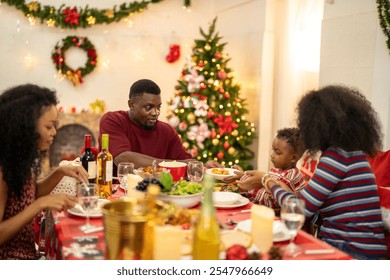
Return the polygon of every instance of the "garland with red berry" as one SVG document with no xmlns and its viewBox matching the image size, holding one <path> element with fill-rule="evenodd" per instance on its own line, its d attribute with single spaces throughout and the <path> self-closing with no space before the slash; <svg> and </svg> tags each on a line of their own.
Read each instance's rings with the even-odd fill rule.
<svg viewBox="0 0 390 280">
<path fill-rule="evenodd" d="M 75 86 L 83 82 L 83 77 L 92 72 L 96 66 L 97 60 L 97 55 L 96 50 L 94 46 L 88 38 L 84 37 L 73 36 L 69 36 L 64 39 L 60 41 L 56 44 L 55 48 L 52 53 L 52 59 L 59 74 L 59 75 L 63 75 L 72 82 L 74 86 Z M 67 50 L 72 47 L 80 48 L 86 52 L 87 56 L 87 60 L 84 67 L 80 67 L 76 69 L 73 69 L 66 64 L 65 54 Z"/>
<path fill-rule="evenodd" d="M 70 29 L 83 28 L 87 28 L 97 24 L 107 24 L 119 21 L 135 13 L 140 13 L 147 9 L 149 4 L 154 4 L 164 1 L 162 0 L 152 0 L 132 1 L 129 3 L 123 3 L 107 9 L 90 8 L 88 5 L 84 7 L 70 7 L 63 4 L 58 8 L 48 5 L 44 5 L 37 1 L 30 1 L 27 5 L 25 0 L 0 0 L 0 1 L 8 4 L 23 12 L 26 17 L 33 23 L 37 17 L 42 23 L 46 23 L 49 27 L 72 28 Z M 191 0 L 183 0 L 183 6 L 187 8 L 191 5 Z"/>
</svg>

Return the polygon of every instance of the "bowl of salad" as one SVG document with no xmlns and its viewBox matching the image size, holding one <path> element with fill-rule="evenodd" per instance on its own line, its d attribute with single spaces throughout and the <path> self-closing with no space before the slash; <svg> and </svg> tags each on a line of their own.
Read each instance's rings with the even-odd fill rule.
<svg viewBox="0 0 390 280">
<path fill-rule="evenodd" d="M 184 180 L 180 180 L 177 182 L 173 183 L 173 180 L 169 177 L 170 174 L 165 177 L 167 178 L 162 178 L 163 188 L 161 193 L 158 199 L 164 202 L 170 202 L 178 206 L 185 208 L 191 208 L 199 204 L 202 198 L 203 194 L 203 186 L 200 184 L 195 182 L 191 182 Z"/>
</svg>

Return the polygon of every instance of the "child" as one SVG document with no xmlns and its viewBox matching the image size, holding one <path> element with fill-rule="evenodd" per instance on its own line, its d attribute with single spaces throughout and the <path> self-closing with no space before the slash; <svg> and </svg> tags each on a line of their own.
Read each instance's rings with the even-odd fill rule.
<svg viewBox="0 0 390 280">
<path fill-rule="evenodd" d="M 280 210 L 280 207 L 271 194 L 264 189 L 263 185 L 270 178 L 283 182 L 290 188 L 292 192 L 296 193 L 302 190 L 305 186 L 304 178 L 296 164 L 303 154 L 304 148 L 300 139 L 299 130 L 296 128 L 285 128 L 277 131 L 277 134 L 273 141 L 272 146 L 271 162 L 273 163 L 274 167 L 270 169 L 268 173 L 266 173 L 259 171 L 246 171 L 237 183 L 240 188 L 246 190 L 246 195 L 252 203 L 265 205 L 276 210 Z M 258 179 L 252 176 L 257 175 L 261 175 L 261 185 L 259 185 Z"/>
</svg>

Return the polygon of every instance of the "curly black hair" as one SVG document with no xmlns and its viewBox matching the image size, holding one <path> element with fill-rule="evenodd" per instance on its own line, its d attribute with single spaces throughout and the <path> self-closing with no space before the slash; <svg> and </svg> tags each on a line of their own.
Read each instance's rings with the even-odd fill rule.
<svg viewBox="0 0 390 280">
<path fill-rule="evenodd" d="M 33 174 L 38 176 L 40 169 L 42 154 L 37 147 L 38 140 L 40 136 L 37 130 L 37 122 L 40 117 L 50 105 L 57 105 L 58 102 L 55 91 L 46 88 L 31 84 L 24 84 L 5 90 L 0 96 L 0 145 L 1 149 L 0 156 L 0 168 L 2 168 L 3 177 L 8 187 L 8 191 L 20 195 L 25 184 L 31 179 Z"/>
<path fill-rule="evenodd" d="M 373 157 L 382 148 L 382 139 L 381 126 L 376 112 L 369 101 L 357 89 L 341 85 L 330 85 L 317 90 L 309 91 L 299 102 L 297 108 L 298 117 L 297 122 L 304 144 L 311 154 L 319 151 L 323 151 L 331 147 L 337 147 L 347 151 L 351 151 L 360 150 Z"/>
<path fill-rule="evenodd" d="M 299 129 L 294 127 L 295 128 L 287 128 L 279 129 L 277 132 L 276 138 L 283 139 L 285 139 L 287 143 L 288 144 L 294 149 L 296 154 L 300 157 L 302 156 L 305 150 L 302 139 L 301 140 Z"/>
</svg>

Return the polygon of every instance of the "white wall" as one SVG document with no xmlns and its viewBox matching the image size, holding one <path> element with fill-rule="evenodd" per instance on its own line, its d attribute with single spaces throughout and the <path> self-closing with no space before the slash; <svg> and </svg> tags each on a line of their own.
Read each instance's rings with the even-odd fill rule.
<svg viewBox="0 0 390 280">
<path fill-rule="evenodd" d="M 390 125 L 389 121 L 390 101 L 390 80 L 388 77 L 390 66 L 390 60 L 389 51 L 386 46 L 385 37 L 380 27 L 379 22 L 377 9 L 375 0 L 335 0 L 333 4 L 326 3 L 323 24 L 321 55 L 320 85 L 324 85 L 332 83 L 340 83 L 356 87 L 362 91 L 372 103 L 378 113 L 383 126 L 384 138 L 384 150 L 390 149 Z"/>
</svg>

